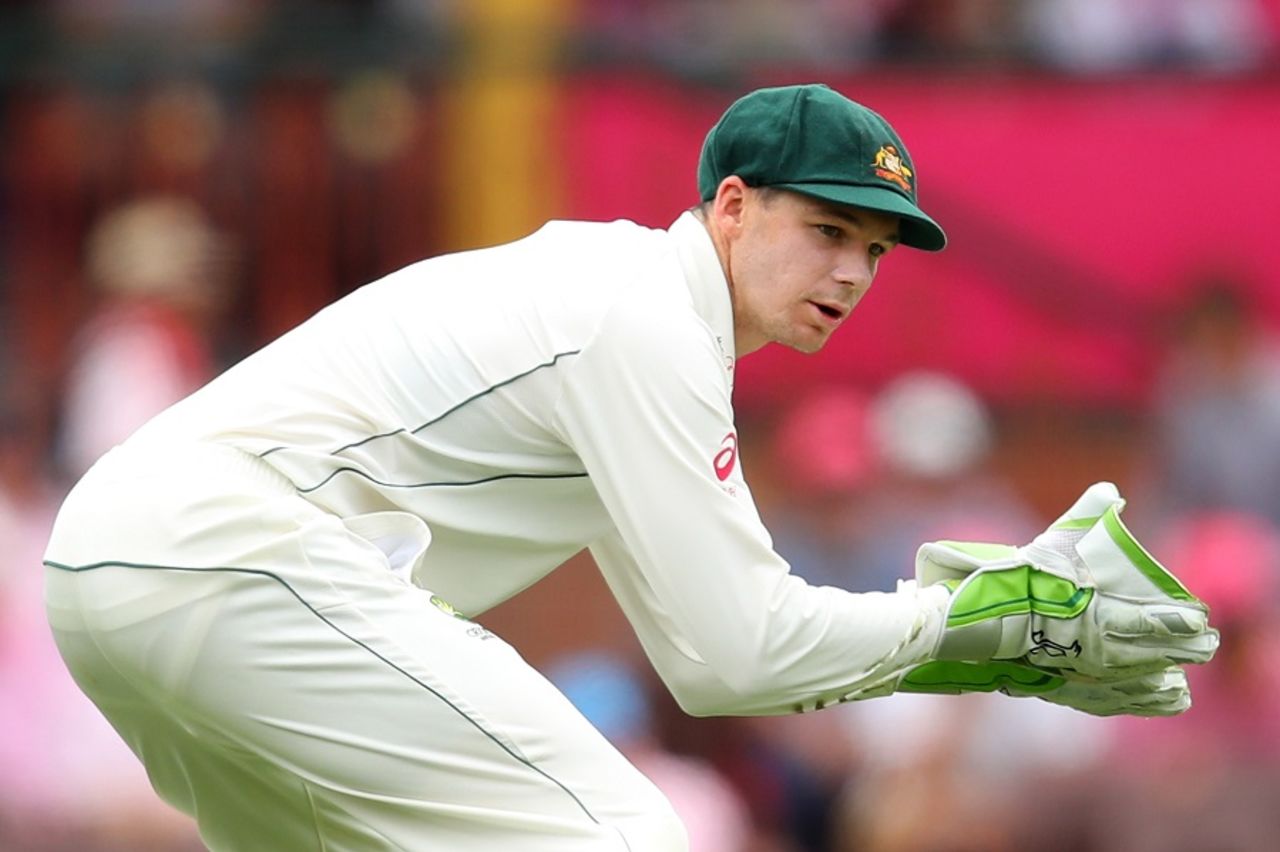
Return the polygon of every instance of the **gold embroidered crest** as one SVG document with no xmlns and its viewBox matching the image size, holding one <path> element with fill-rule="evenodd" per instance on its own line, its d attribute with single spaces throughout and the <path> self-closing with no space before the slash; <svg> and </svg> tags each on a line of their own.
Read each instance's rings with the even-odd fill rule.
<svg viewBox="0 0 1280 852">
<path fill-rule="evenodd" d="M 913 174 L 911 169 L 906 166 L 901 155 L 895 145 L 885 144 L 880 147 L 875 156 L 873 164 L 876 176 L 894 183 L 907 192 L 912 192 L 911 181 Z"/>
</svg>

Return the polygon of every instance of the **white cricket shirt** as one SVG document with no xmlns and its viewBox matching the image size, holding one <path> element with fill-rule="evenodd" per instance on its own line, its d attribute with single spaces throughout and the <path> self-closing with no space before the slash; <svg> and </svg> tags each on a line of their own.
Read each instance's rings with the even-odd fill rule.
<svg viewBox="0 0 1280 852">
<path fill-rule="evenodd" d="M 241 362 L 140 430 L 129 444 L 220 441 L 259 456 L 286 476 L 307 500 L 346 519 L 386 511 L 409 512 L 430 527 L 432 544 L 413 568 L 413 579 L 470 615 L 481 612 L 530 585 L 588 546 L 656 668 L 689 713 L 776 713 L 822 706 L 928 657 L 939 631 L 947 593 L 939 589 L 855 594 L 802 582 L 773 550 L 742 473 L 733 418 L 734 329 L 728 286 L 705 226 L 689 212 L 664 231 L 630 223 L 551 222 L 530 236 L 507 245 L 424 260 L 359 289 Z"/>
</svg>

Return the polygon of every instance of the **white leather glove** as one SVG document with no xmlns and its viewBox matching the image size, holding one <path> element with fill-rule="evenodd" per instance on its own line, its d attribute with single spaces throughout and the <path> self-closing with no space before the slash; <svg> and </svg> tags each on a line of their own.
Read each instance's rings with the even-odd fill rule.
<svg viewBox="0 0 1280 852">
<path fill-rule="evenodd" d="M 1207 663 L 1218 647 L 1218 633 L 1208 625 L 1208 608 L 1150 555 L 1118 519 L 1124 502 L 1113 483 L 1093 484 L 1072 507 L 1033 542 L 1020 548 L 989 544 L 943 541 L 924 544 L 917 554 L 916 577 L 921 586 L 943 581 L 953 592 L 944 628 L 933 657 L 938 660 L 964 661 L 1017 660 L 1080 680 L 1116 681 L 1164 671 L 1180 663 Z"/>
</svg>

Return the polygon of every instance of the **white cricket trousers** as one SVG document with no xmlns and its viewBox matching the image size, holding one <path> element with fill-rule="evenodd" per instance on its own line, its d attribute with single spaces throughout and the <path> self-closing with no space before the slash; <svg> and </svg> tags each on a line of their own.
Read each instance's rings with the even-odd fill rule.
<svg viewBox="0 0 1280 852">
<path fill-rule="evenodd" d="M 204 444 L 155 451 L 121 448 L 108 453 L 70 493 L 58 517 L 46 558 L 46 609 L 59 649 L 75 679 L 142 761 L 160 797 L 194 817 L 209 849 L 242 852 L 429 850 L 441 852 L 674 852 L 687 849 L 684 829 L 664 796 L 597 732 L 557 690 L 504 642 L 472 622 L 445 612 L 393 568 L 416 557 L 429 538 L 421 521 L 402 513 L 380 513 L 345 521 L 297 497 L 291 485 L 261 460 L 229 447 Z M 405 553 L 406 532 L 417 529 L 417 552 Z"/>
</svg>

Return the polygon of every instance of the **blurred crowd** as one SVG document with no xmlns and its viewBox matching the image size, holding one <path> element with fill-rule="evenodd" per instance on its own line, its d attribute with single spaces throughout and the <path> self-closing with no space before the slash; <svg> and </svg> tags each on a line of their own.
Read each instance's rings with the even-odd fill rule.
<svg viewBox="0 0 1280 852">
<path fill-rule="evenodd" d="M 691 75 L 738 74 L 744 62 L 844 69 L 866 63 L 918 63 L 967 67 L 1016 66 L 1085 74 L 1176 68 L 1228 74 L 1275 68 L 1280 6 L 1275 0 L 860 0 L 510 0 L 481 4 L 444 0 L 191 0 L 161 3 L 139 0 L 8 0 L 1 4 L 0 57 L 43 73 L 55 62 L 83 73 L 126 73 L 136 67 L 196 67 L 233 76 L 263 68 L 314 64 L 320 44 L 339 65 L 378 57 L 421 67 L 466 54 L 477 29 L 498 23 L 514 40 L 503 49 L 522 56 L 529 40 L 554 39 L 556 63 L 575 66 L 644 63 Z"/>
<path fill-rule="evenodd" d="M 767 63 L 838 67 L 868 63 L 951 65 L 963 68 L 1000 67 L 1042 68 L 1081 74 L 1180 67 L 1216 72 L 1240 72 L 1273 65 L 1280 8 L 1270 0 L 979 0 L 868 0 L 854 3 L 826 0 L 797 4 L 783 0 L 612 0 L 591 5 L 581 36 L 602 47 L 591 55 L 615 56 L 618 43 L 630 46 L 632 55 L 660 61 L 689 72 L 714 73 L 733 66 L 745 56 Z"/>
<path fill-rule="evenodd" d="M 712 0 L 267 2 L 263 0 L 62 0 L 0 6 L 0 326 L 0 850 L 7 852 L 182 852 L 201 848 L 188 822 L 154 799 L 141 768 L 64 674 L 42 616 L 39 562 L 55 509 L 70 483 L 109 446 L 235 359 L 347 289 L 451 243 L 431 203 L 440 197 L 404 77 L 352 76 L 314 110 L 283 87 L 272 100 L 253 100 L 253 74 L 358 68 L 392 56 L 406 75 L 464 55 L 477 28 L 494 37 L 499 9 L 516 39 L 553 38 L 565 69 L 634 62 L 673 75 L 744 74 L 744 62 L 820 68 L 943 64 L 1096 74 L 1177 69 L 1227 75 L 1274 71 L 1280 35 L 1278 0 Z M 741 415 L 746 473 L 780 552 L 810 581 L 864 591 L 893 589 L 921 541 L 944 538 L 1024 543 L 1101 470 L 1115 476 L 1131 503 L 1125 521 L 1212 609 L 1223 647 L 1213 665 L 1191 672 L 1195 707 L 1177 720 L 1092 719 L 1029 698 L 898 696 L 788 718 L 695 720 L 682 715 L 627 640 L 530 657 L 665 792 L 688 822 L 695 852 L 1183 852 L 1264 852 L 1280 833 L 1280 681 L 1269 623 L 1280 602 L 1280 337 L 1253 300 L 1280 272 L 1263 282 L 1205 275 L 1159 318 L 1159 371 L 1147 395 L 1120 412 L 1070 411 L 992 403 L 954 373 L 913 368 L 882 382 L 812 384 Z M 117 90 L 114 103 L 84 95 Z"/>
</svg>

